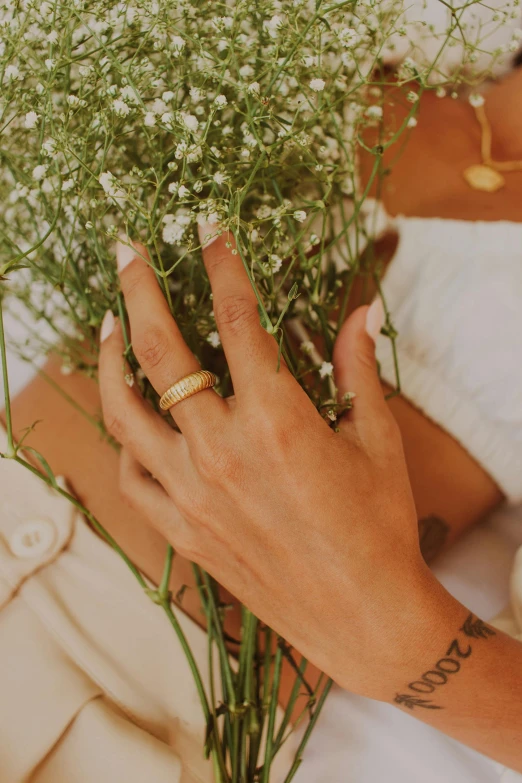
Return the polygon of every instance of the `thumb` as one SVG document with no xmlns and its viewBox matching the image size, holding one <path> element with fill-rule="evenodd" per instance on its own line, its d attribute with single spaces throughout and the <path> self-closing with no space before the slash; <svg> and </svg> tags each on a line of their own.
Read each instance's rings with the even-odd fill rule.
<svg viewBox="0 0 522 783">
<path fill-rule="evenodd" d="M 353 392 L 356 396 L 350 418 L 355 424 L 368 420 L 375 420 L 376 415 L 387 409 L 382 388 L 379 380 L 375 355 L 375 342 L 385 321 L 385 313 L 382 300 L 379 296 L 370 306 L 363 306 L 354 311 L 345 322 L 338 336 L 334 347 L 333 360 L 335 371 L 335 380 L 341 396 L 348 392 Z"/>
</svg>

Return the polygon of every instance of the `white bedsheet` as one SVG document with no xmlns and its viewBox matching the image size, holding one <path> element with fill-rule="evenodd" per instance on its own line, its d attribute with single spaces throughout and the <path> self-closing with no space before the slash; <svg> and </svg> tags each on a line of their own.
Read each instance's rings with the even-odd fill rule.
<svg viewBox="0 0 522 783">
<path fill-rule="evenodd" d="M 310 740 L 304 762 L 295 778 L 295 783 L 423 783 L 499 783 L 503 768 L 485 757 L 448 738 L 394 707 L 350 694 L 335 688 L 330 695 L 322 716 Z M 509 578 L 515 553 L 522 542 L 522 507 L 499 509 L 439 560 L 434 570 L 445 587 L 474 612 L 485 620 L 491 619 L 507 605 L 509 600 Z M 35 370 L 10 353 L 9 358 L 11 392 L 13 396 L 27 383 Z M 7 317 L 6 330 L 12 337 L 20 328 Z M 502 776 L 502 783 L 520 781 L 522 776 L 509 773 Z"/>
</svg>

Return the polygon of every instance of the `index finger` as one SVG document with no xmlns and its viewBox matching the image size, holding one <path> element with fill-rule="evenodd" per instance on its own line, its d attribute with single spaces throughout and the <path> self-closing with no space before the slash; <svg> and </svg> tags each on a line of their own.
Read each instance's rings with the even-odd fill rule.
<svg viewBox="0 0 522 783">
<path fill-rule="evenodd" d="M 213 294 L 215 319 L 230 370 L 236 393 L 240 395 L 252 382 L 253 378 L 262 370 L 264 381 L 267 373 L 277 373 L 278 347 L 274 337 L 267 332 L 261 324 L 256 293 L 236 246 L 232 233 L 226 230 L 221 231 L 217 225 L 205 224 L 198 226 L 199 236 L 202 243 L 204 263 L 208 274 Z"/>
</svg>

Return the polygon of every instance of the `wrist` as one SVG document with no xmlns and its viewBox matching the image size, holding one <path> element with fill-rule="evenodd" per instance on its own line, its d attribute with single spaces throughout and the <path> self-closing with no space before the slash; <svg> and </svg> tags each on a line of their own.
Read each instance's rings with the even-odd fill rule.
<svg viewBox="0 0 522 783">
<path fill-rule="evenodd" d="M 436 708 L 439 687 L 448 683 L 452 675 L 460 669 L 461 663 L 458 651 L 467 649 L 461 629 L 471 613 L 457 600 L 447 592 L 429 570 L 407 608 L 408 619 L 403 637 L 397 648 L 398 664 L 395 678 L 383 684 L 381 700 L 407 706 L 419 699 L 431 704 L 426 708 Z M 455 640 L 458 644 L 461 636 L 461 643 L 456 652 Z"/>
<path fill-rule="evenodd" d="M 429 684 L 417 686 L 418 692 L 408 688 L 409 684 L 421 680 L 424 673 L 433 670 L 446 655 L 449 648 L 469 614 L 468 610 L 448 593 L 423 562 L 418 579 L 408 580 L 408 587 L 400 601 L 386 612 L 386 624 L 376 620 L 375 616 L 368 618 L 371 628 L 364 633 L 372 640 L 367 644 L 372 653 L 366 657 L 366 671 L 362 671 L 361 687 L 356 690 L 363 695 L 382 701 L 394 703 L 396 698 L 405 692 L 423 698 L 422 690 L 429 694 L 436 692 Z M 442 682 L 445 678 L 442 674 L 431 678 Z M 348 682 L 345 687 L 354 690 Z M 342 679 L 338 679 L 339 684 L 343 685 Z"/>
</svg>

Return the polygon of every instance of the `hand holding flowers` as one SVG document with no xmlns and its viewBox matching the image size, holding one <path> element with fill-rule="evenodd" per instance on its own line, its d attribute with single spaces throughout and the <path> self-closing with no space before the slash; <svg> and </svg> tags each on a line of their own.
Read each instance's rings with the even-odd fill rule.
<svg viewBox="0 0 522 783">
<path fill-rule="evenodd" d="M 202 252 L 212 288 L 216 321 L 232 375 L 235 397 L 225 401 L 210 388 L 177 404 L 171 411 L 181 432 L 176 432 L 125 383 L 121 360 L 125 349 L 121 326 L 109 312 L 103 325 L 100 364 L 100 381 L 106 425 L 123 445 L 121 487 L 124 497 L 167 537 L 176 550 L 208 571 L 264 621 L 345 688 L 386 700 L 411 672 L 411 640 L 429 639 L 434 627 L 458 606 L 440 587 L 423 562 L 419 548 L 416 516 L 397 426 L 385 402 L 374 360 L 374 341 L 385 318 L 380 300 L 353 313 L 341 332 L 334 357 L 340 392 L 355 392 L 354 410 L 340 422 L 339 434 L 330 429 L 284 364 L 278 367 L 278 343 L 260 323 L 255 292 L 228 232 L 214 237 Z M 172 318 L 143 246 L 119 246 L 120 277 L 130 322 L 130 336 L 137 359 L 158 393 L 199 367 Z M 350 494 L 346 494 L 346 476 L 350 477 Z"/>
</svg>

